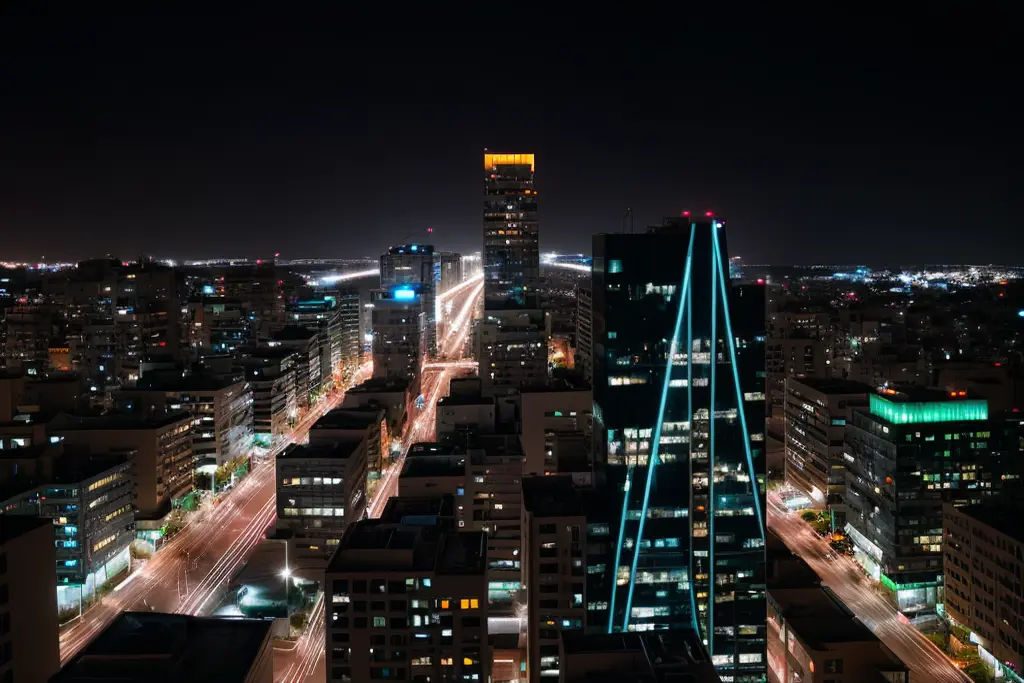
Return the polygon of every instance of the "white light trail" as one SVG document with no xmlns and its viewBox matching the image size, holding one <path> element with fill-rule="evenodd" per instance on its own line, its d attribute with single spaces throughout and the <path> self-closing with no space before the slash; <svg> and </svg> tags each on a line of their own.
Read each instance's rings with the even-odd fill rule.
<svg viewBox="0 0 1024 683">
<path fill-rule="evenodd" d="M 318 284 L 323 285 L 333 284 L 340 281 L 345 281 L 370 277 L 375 275 L 379 275 L 379 267 L 362 271 L 358 271 L 336 275 L 324 276 L 318 280 Z"/>
</svg>

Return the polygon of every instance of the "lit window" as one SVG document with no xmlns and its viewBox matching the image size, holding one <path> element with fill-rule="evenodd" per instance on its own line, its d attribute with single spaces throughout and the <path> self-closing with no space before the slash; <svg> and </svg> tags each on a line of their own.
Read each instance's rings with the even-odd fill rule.
<svg viewBox="0 0 1024 683">
<path fill-rule="evenodd" d="M 466 599 L 462 599 L 460 602 L 460 607 L 463 609 L 469 609 L 470 600 Z"/>
<path fill-rule="evenodd" d="M 449 609 L 450 607 L 450 601 L 446 599 L 445 600 L 441 600 L 441 609 Z"/>
</svg>

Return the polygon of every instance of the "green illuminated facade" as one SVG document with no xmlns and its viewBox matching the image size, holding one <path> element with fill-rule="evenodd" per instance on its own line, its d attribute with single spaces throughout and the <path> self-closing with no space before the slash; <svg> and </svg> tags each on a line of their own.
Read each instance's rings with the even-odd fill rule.
<svg viewBox="0 0 1024 683">
<path fill-rule="evenodd" d="M 870 413 L 894 424 L 921 424 L 985 420 L 989 418 L 987 400 L 962 400 L 915 402 L 892 401 L 873 393 L 869 398 Z"/>
<path fill-rule="evenodd" d="M 845 434 L 847 532 L 854 544 L 856 558 L 868 572 L 891 592 L 899 610 L 909 615 L 933 611 L 942 600 L 942 507 L 945 502 L 958 506 L 977 503 L 1017 478 L 1020 456 L 1018 448 L 1001 448 L 1000 423 L 989 421 L 987 401 L 944 396 L 940 391 L 917 395 L 869 396 L 869 412 L 855 412 Z"/>
</svg>

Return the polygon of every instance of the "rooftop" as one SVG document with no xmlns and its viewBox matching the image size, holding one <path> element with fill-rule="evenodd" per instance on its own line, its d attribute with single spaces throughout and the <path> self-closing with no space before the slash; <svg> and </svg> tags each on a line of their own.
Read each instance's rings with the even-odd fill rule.
<svg viewBox="0 0 1024 683">
<path fill-rule="evenodd" d="M 401 478 L 424 478 L 461 477 L 465 475 L 466 455 L 449 455 L 447 456 L 422 456 L 414 458 L 406 458 L 405 462 L 400 475 Z"/>
<path fill-rule="evenodd" d="M 866 395 L 874 393 L 875 389 L 869 385 L 856 381 L 839 378 L 806 377 L 804 378 L 790 378 L 790 382 L 800 384 L 826 395 L 838 395 L 861 394 Z"/>
<path fill-rule="evenodd" d="M 390 498 L 381 514 L 380 519 L 388 522 L 410 526 L 435 526 L 442 520 L 452 520 L 454 516 L 454 502 L 452 496 L 448 495 L 441 496 L 395 496 Z"/>
<path fill-rule="evenodd" d="M 525 477 L 522 482 L 523 488 L 523 503 L 526 509 L 537 517 L 561 517 L 582 515 L 585 511 L 584 499 L 574 485 L 570 476 L 545 476 L 543 477 Z"/>
<path fill-rule="evenodd" d="M 438 407 L 466 406 L 471 405 L 494 405 L 495 402 L 493 398 L 486 398 L 478 394 L 460 393 L 443 397 L 437 402 Z"/>
<path fill-rule="evenodd" d="M 273 332 L 273 339 L 276 341 L 302 341 L 314 338 L 317 334 L 316 330 L 296 325 L 290 325 Z"/>
<path fill-rule="evenodd" d="M 310 459 L 333 459 L 340 460 L 349 458 L 356 451 L 364 439 L 358 437 L 340 438 L 320 443 L 314 443 L 303 445 L 293 445 L 277 456 L 277 460 Z"/>
<path fill-rule="evenodd" d="M 360 430 L 372 426 L 379 425 L 384 418 L 384 408 L 337 408 L 325 414 L 312 425 L 311 430 L 323 429 Z"/>
<path fill-rule="evenodd" d="M 481 532 L 468 532 L 456 533 L 445 531 L 436 526 L 398 524 L 380 519 L 368 519 L 349 525 L 327 568 L 326 572 L 382 572 L 395 571 L 406 575 L 410 570 L 448 574 L 462 574 L 483 575 L 486 569 L 486 536 Z"/>
<path fill-rule="evenodd" d="M 244 381 L 241 376 L 224 375 L 208 373 L 198 373 L 185 376 L 147 375 L 139 379 L 135 389 L 153 391 L 217 391 Z"/>
<path fill-rule="evenodd" d="M 869 395 L 869 410 L 872 415 L 895 424 L 913 424 L 988 420 L 988 402 L 983 399 L 968 399 L 966 391 L 948 392 L 932 389 L 914 388 L 905 390 L 885 389 Z"/>
<path fill-rule="evenodd" d="M 955 508 L 956 512 L 962 514 L 1003 534 L 1008 537 L 1018 541 L 1024 541 L 1024 530 L 1021 526 L 1020 521 L 1024 515 L 1024 503 L 1010 498 L 1005 498 L 999 498 L 983 504 Z"/>
<path fill-rule="evenodd" d="M 720 679 L 697 634 L 690 629 L 641 633 L 586 634 L 576 631 L 561 631 L 560 635 L 565 656 L 561 663 L 563 681 L 567 683 L 585 682 L 630 683 L 719 683 Z"/>
<path fill-rule="evenodd" d="M 789 627 L 793 631 L 810 647 L 817 650 L 824 650 L 829 643 L 863 642 L 878 641 L 876 637 L 827 587 L 812 587 L 786 588 L 769 589 L 769 602 L 777 605 Z"/>
<path fill-rule="evenodd" d="M 399 392 L 407 390 L 409 386 L 409 381 L 401 378 L 393 378 L 380 377 L 378 378 L 371 378 L 356 386 L 348 389 L 347 394 L 360 393 L 395 392 Z"/>
<path fill-rule="evenodd" d="M 197 683 L 227 683 L 244 681 L 262 650 L 269 645 L 271 623 L 263 620 L 241 619 L 205 618 L 150 612 L 125 612 L 85 647 L 50 680 L 55 683 L 110 681 L 147 683 L 188 680 Z"/>
<path fill-rule="evenodd" d="M 49 423 L 49 429 L 54 432 L 88 430 L 130 430 L 159 429 L 183 421 L 191 421 L 191 415 L 185 411 L 176 413 L 152 415 L 116 414 L 97 416 L 77 416 L 64 413 L 58 415 Z"/>
<path fill-rule="evenodd" d="M 52 521 L 48 519 L 42 519 L 25 515 L 16 515 L 4 514 L 0 516 L 0 546 L 4 545 L 13 540 L 31 532 L 43 526 L 52 527 Z"/>
</svg>

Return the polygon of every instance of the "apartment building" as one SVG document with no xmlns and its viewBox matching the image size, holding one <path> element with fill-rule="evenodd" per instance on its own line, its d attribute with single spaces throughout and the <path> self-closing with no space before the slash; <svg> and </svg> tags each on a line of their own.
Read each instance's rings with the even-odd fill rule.
<svg viewBox="0 0 1024 683">
<path fill-rule="evenodd" d="M 254 439 L 257 446 L 266 449 L 282 444 L 298 412 L 296 381 L 295 356 L 289 349 L 278 348 L 258 349 L 247 355 L 237 358 L 252 389 L 253 405 Z"/>
<path fill-rule="evenodd" d="M 209 373 L 199 373 L 185 376 L 158 374 L 145 377 L 138 382 L 136 388 L 118 392 L 114 399 L 115 406 L 123 411 L 148 414 L 188 412 L 193 416 L 192 451 L 196 470 L 203 467 L 219 467 L 236 459 L 248 456 L 253 442 L 253 401 L 251 385 L 240 375 L 220 375 Z"/>
<path fill-rule="evenodd" d="M 843 454 L 846 425 L 851 422 L 853 409 L 868 407 L 868 394 L 873 393 L 873 388 L 860 383 L 841 379 L 808 377 L 803 379 L 789 378 L 785 380 L 785 457 L 787 482 L 803 490 L 815 505 L 824 505 L 836 515 L 836 524 L 840 529 L 845 523 L 845 509 L 843 505 L 846 462 Z"/>
<path fill-rule="evenodd" d="M 487 634 L 488 604 L 486 570 L 487 553 L 484 533 L 446 531 L 433 524 L 416 525 L 364 519 L 348 528 L 325 573 L 327 623 L 325 644 L 327 680 L 336 683 L 392 679 L 426 683 L 430 681 L 489 681 L 491 660 Z"/>
<path fill-rule="evenodd" d="M 986 505 L 958 507 L 949 504 L 943 505 L 944 607 L 947 618 L 971 632 L 970 641 L 977 646 L 982 659 L 998 670 L 1005 680 L 1016 681 L 1024 670 L 1024 619 L 1021 615 L 1021 575 L 1024 568 L 1024 534 L 1019 526 L 1024 508 L 1019 502 L 1000 501 Z"/>
<path fill-rule="evenodd" d="M 83 447 L 95 453 L 121 453 L 130 456 L 135 489 L 136 519 L 152 521 L 163 519 L 170 512 L 173 502 L 190 492 L 193 488 L 192 415 L 186 412 L 177 412 L 172 414 L 151 416 L 111 415 L 96 417 L 80 417 L 64 414 L 56 416 L 48 425 L 51 437 L 62 438 L 68 447 Z"/>
<path fill-rule="evenodd" d="M 57 610 L 77 610 L 83 599 L 94 597 L 97 590 L 129 567 L 129 547 L 135 535 L 135 518 L 133 500 L 134 483 L 130 455 L 93 454 L 82 451 L 68 451 L 63 444 L 19 449 L 3 459 L 17 474 L 12 476 L 0 475 L 0 518 L 10 516 L 38 517 L 48 520 L 52 526 L 50 537 L 55 549 L 54 561 L 46 571 L 56 579 Z"/>
<path fill-rule="evenodd" d="M 492 614 L 512 614 L 522 583 L 521 555 L 522 549 L 521 525 L 522 485 L 522 451 L 517 437 L 500 435 L 473 435 L 465 444 L 414 444 L 407 455 L 398 483 L 399 496 L 426 496 L 453 495 L 456 507 L 456 528 L 461 531 L 486 531 L 488 596 Z"/>
<path fill-rule="evenodd" d="M 60 662 L 55 576 L 52 570 L 55 557 L 54 548 L 53 525 L 47 520 L 0 514 L 0 680 L 30 683 L 45 683 L 59 670 Z"/>
<path fill-rule="evenodd" d="M 366 506 L 367 439 L 356 436 L 289 447 L 275 459 L 277 490 L 277 535 L 288 538 L 290 557 L 297 558 L 308 556 L 325 560 L 335 551 L 347 525 L 363 518 Z"/>
<path fill-rule="evenodd" d="M 366 457 L 365 466 L 372 470 L 379 470 L 388 464 L 390 455 L 390 434 L 388 429 L 386 409 L 379 407 L 368 406 L 361 408 L 337 408 L 325 414 L 312 425 L 309 431 L 309 440 L 311 444 L 333 441 L 339 439 L 361 439 L 365 441 Z"/>
</svg>

